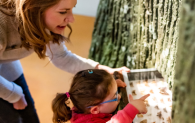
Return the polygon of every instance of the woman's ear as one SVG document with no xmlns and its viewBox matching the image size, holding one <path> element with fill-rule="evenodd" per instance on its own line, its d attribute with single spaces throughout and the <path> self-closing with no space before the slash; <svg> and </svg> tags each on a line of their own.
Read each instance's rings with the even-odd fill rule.
<svg viewBox="0 0 195 123">
<path fill-rule="evenodd" d="M 91 106 L 90 113 L 93 114 L 99 114 L 100 112 L 100 107 L 98 106 L 93 106 L 92 108 Z"/>
</svg>

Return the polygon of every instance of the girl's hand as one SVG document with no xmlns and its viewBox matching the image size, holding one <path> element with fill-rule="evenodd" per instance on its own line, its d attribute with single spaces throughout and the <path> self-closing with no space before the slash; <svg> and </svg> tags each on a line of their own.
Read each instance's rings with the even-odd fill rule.
<svg viewBox="0 0 195 123">
<path fill-rule="evenodd" d="M 126 87 L 126 83 L 124 82 L 120 79 L 119 79 L 114 80 L 116 81 L 118 87 Z"/>
<path fill-rule="evenodd" d="M 145 103 L 144 102 L 146 98 L 150 96 L 150 94 L 148 94 L 144 96 L 139 99 L 134 100 L 132 96 L 133 95 L 129 95 L 130 104 L 131 104 L 136 108 L 138 109 L 139 113 L 146 114 L 147 113 L 147 109 Z"/>
<path fill-rule="evenodd" d="M 14 109 L 19 110 L 25 109 L 25 108 L 27 105 L 27 103 L 25 99 L 24 94 L 20 99 L 20 100 L 14 103 L 13 104 Z"/>
</svg>

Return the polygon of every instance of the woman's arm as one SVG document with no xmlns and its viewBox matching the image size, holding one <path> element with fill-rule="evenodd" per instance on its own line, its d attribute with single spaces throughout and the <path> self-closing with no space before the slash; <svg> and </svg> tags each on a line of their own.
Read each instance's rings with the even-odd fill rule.
<svg viewBox="0 0 195 123">
<path fill-rule="evenodd" d="M 11 82 L 5 79 L 4 77 L 0 76 L 0 98 L 1 98 L 11 103 L 17 102 L 23 95 L 23 91 L 21 87 L 17 85 L 13 82 Z"/>
<path fill-rule="evenodd" d="M 65 45 L 64 46 L 64 42 L 61 42 L 60 45 L 59 45 L 55 43 L 50 42 L 50 48 L 47 44 L 47 48 L 46 55 L 49 56 L 50 61 L 57 67 L 61 69 L 74 74 L 78 72 L 79 71 L 86 69 L 94 69 L 99 63 L 89 59 L 83 58 L 75 54 L 71 53 L 71 51 L 68 51 Z"/>
<path fill-rule="evenodd" d="M 112 74 L 116 71 L 122 72 L 123 71 L 130 72 L 130 69 L 129 69 L 125 67 L 118 68 L 114 68 L 114 69 L 104 65 L 100 65 L 98 62 L 92 61 L 94 60 L 84 58 L 72 53 L 70 52 L 72 51 L 68 51 L 64 43 L 65 42 L 61 42 L 59 46 L 56 42 L 55 44 L 51 42 L 50 43 L 50 48 L 48 44 L 46 54 L 54 65 L 61 69 L 74 74 L 78 72 L 79 71 L 86 69 L 95 69 L 93 68 L 99 69 L 103 69 Z"/>
<path fill-rule="evenodd" d="M 0 98 L 1 98 L 9 102 L 9 103 L 13 103 L 14 108 L 17 109 L 24 109 L 27 105 L 26 100 L 25 100 L 22 88 L 13 82 L 12 81 L 16 80 L 22 73 L 22 67 L 19 61 L 19 60 L 11 62 L 0 64 Z"/>
</svg>

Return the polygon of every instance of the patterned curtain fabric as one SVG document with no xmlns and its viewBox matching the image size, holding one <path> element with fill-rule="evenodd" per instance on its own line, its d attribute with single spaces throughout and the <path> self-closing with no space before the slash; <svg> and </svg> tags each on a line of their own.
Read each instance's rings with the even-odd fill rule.
<svg viewBox="0 0 195 123">
<path fill-rule="evenodd" d="M 169 84 L 170 88 L 172 87 L 175 73 L 174 69 L 176 60 L 176 52 L 177 47 L 176 42 L 178 42 L 178 35 L 179 13 L 179 9 L 181 5 L 181 0 L 100 0 L 95 24 L 92 38 L 92 42 L 90 50 L 89 58 L 93 59 L 101 64 L 107 65 L 111 67 L 117 67 L 126 66 L 131 69 L 153 68 L 157 68 Z"/>
<path fill-rule="evenodd" d="M 181 11 L 181 15 L 179 27 L 179 39 L 178 43 L 177 54 L 175 70 L 175 77 L 173 89 L 173 111 L 172 109 L 173 121 L 175 123 L 194 123 L 195 121 L 195 95 L 194 97 L 195 91 L 195 40 L 195 1 L 193 0 L 183 0 L 182 3 Z"/>
<path fill-rule="evenodd" d="M 164 77 L 172 89 L 173 95 L 172 120 L 173 123 L 194 123 L 195 119 L 195 100 L 194 96 L 195 92 L 195 84 L 194 86 L 195 78 L 195 27 L 195 0 L 101 0 L 99 6 L 97 16 L 93 33 L 93 37 L 89 57 L 103 64 L 113 67 L 117 67 L 126 66 L 132 69 L 150 68 L 155 67 Z"/>
</svg>

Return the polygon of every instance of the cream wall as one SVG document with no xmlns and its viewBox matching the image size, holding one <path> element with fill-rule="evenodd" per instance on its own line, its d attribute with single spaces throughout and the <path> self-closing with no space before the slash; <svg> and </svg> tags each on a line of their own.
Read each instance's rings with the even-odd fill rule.
<svg viewBox="0 0 195 123">
<path fill-rule="evenodd" d="M 96 16 L 96 14 L 98 6 L 100 0 L 77 0 L 77 4 L 75 8 L 73 10 L 74 15 L 75 14 L 94 17 Z"/>
</svg>

